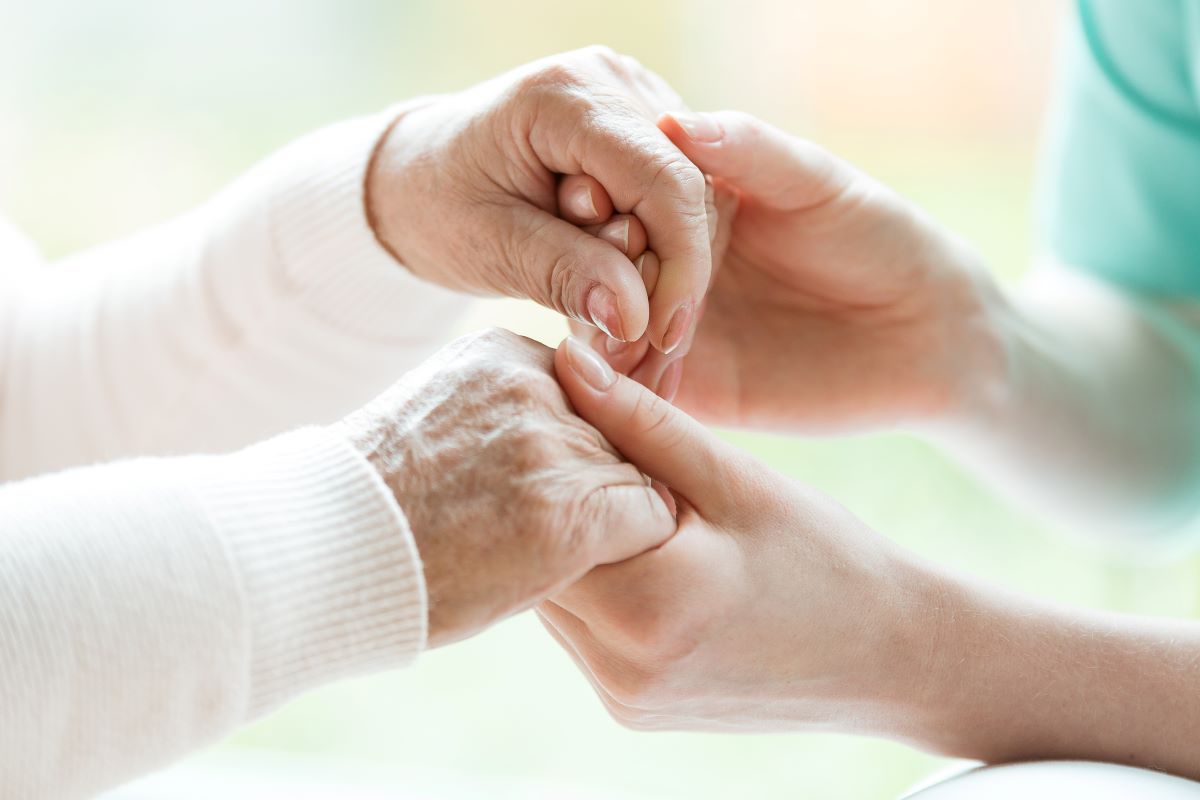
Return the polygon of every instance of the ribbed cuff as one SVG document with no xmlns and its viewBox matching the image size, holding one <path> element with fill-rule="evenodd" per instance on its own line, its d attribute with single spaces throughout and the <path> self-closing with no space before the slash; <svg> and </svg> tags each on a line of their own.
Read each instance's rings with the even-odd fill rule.
<svg viewBox="0 0 1200 800">
<path fill-rule="evenodd" d="M 240 580 L 246 612 L 250 671 L 249 716 L 260 715 L 304 690 L 335 679 L 411 663 L 424 647 L 427 630 L 427 600 L 420 560 L 407 520 L 375 471 L 348 443 L 323 429 L 310 428 L 285 435 L 227 457 L 208 461 L 210 471 L 197 479 L 199 495 L 225 544 Z"/>
<path fill-rule="evenodd" d="M 416 277 L 381 246 L 368 222 L 365 195 L 366 176 L 373 153 L 392 122 L 401 114 L 430 101 L 420 98 L 378 114 L 331 125 L 297 141 L 274 156 L 271 213 L 273 240 L 289 279 L 315 314 L 345 329 L 373 340 L 390 341 L 412 338 L 415 333 L 442 326 L 466 305 L 460 295 Z"/>
</svg>

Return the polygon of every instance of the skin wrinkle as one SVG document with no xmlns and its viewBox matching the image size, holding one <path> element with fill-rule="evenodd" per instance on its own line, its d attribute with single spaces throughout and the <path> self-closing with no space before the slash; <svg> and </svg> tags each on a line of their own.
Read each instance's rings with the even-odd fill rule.
<svg viewBox="0 0 1200 800">
<path fill-rule="evenodd" d="M 660 543 L 674 528 L 672 519 L 638 470 L 616 457 L 612 446 L 600 447 L 600 435 L 571 413 L 564 394 L 551 375 L 549 351 L 537 343 L 503 331 L 491 331 L 460 339 L 346 422 L 353 441 L 382 474 L 405 511 L 424 561 L 431 599 L 430 636 L 434 645 L 464 637 L 497 619 L 524 609 L 589 570 L 597 562 L 624 558 Z"/>
</svg>

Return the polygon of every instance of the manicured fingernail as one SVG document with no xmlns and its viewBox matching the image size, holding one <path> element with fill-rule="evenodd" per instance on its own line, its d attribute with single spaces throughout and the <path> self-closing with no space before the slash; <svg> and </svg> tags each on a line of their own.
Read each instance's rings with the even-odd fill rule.
<svg viewBox="0 0 1200 800">
<path fill-rule="evenodd" d="M 571 335 L 567 340 L 566 354 L 569 366 L 584 382 L 597 391 L 606 391 L 616 382 L 616 376 L 611 368 L 599 355 L 580 339 Z"/>
<path fill-rule="evenodd" d="M 677 392 L 680 382 L 683 364 L 682 360 L 678 360 L 671 363 L 665 370 L 660 379 L 658 388 L 656 393 L 662 398 L 669 402 L 673 400 Z"/>
<path fill-rule="evenodd" d="M 644 274 L 643 271 L 644 264 L 646 257 L 646 253 L 642 253 L 634 262 L 634 265 L 637 270 L 639 274 Z"/>
<path fill-rule="evenodd" d="M 688 331 L 691 322 L 693 303 L 687 302 L 676 310 L 667 328 L 662 340 L 662 353 L 669 354 L 675 350 L 683 341 Z"/>
<path fill-rule="evenodd" d="M 628 251 L 629 243 L 629 238 L 630 222 L 628 218 L 624 218 L 608 224 L 601 228 L 598 233 L 598 237 L 612 244 L 624 253 Z"/>
<path fill-rule="evenodd" d="M 621 327 L 621 322 L 615 294 L 607 288 L 598 284 L 589 291 L 586 301 L 586 309 L 592 323 L 610 337 L 625 341 Z"/>
<path fill-rule="evenodd" d="M 719 141 L 723 135 L 723 129 L 717 121 L 706 115 L 700 114 L 681 114 L 672 115 L 689 138 L 698 143 L 711 143 Z"/>
<path fill-rule="evenodd" d="M 568 201 L 571 212 L 577 217 L 583 219 L 595 219 L 598 215 L 590 186 L 582 185 L 571 192 Z"/>
</svg>

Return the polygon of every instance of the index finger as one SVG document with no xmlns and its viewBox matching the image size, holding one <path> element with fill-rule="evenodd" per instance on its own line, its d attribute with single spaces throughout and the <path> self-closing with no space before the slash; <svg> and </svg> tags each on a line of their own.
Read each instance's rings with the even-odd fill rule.
<svg viewBox="0 0 1200 800">
<path fill-rule="evenodd" d="M 708 285 L 711 265 L 703 175 L 652 121 L 639 115 L 632 105 L 600 94 L 582 99 L 577 93 L 568 93 L 543 106 L 544 116 L 532 126 L 529 142 L 544 166 L 559 173 L 582 173 L 592 176 L 604 187 L 619 212 L 636 214 L 646 229 L 649 247 L 660 258 L 659 280 L 650 299 L 650 317 L 646 332 L 653 346 L 666 353 L 679 346 L 693 326 L 696 311 Z"/>
</svg>

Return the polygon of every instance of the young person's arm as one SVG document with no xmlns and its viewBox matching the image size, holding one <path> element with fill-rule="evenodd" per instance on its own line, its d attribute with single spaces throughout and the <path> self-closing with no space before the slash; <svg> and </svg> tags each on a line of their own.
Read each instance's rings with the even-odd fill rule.
<svg viewBox="0 0 1200 800">
<path fill-rule="evenodd" d="M 672 488 L 678 507 L 678 532 L 663 545 L 627 562 L 601 567 L 539 608 L 547 626 L 589 678 L 611 714 L 632 728 L 650 730 L 776 731 L 815 730 L 885 736 L 939 753 L 988 761 L 1048 758 L 1088 759 L 1143 766 L 1200 779 L 1200 622 L 1131 617 L 1067 607 L 1016 595 L 943 570 L 897 547 L 822 494 L 784 477 L 727 444 L 641 385 L 606 368 L 597 353 L 570 339 L 557 353 L 558 376 L 575 409 L 649 476 Z"/>
</svg>

